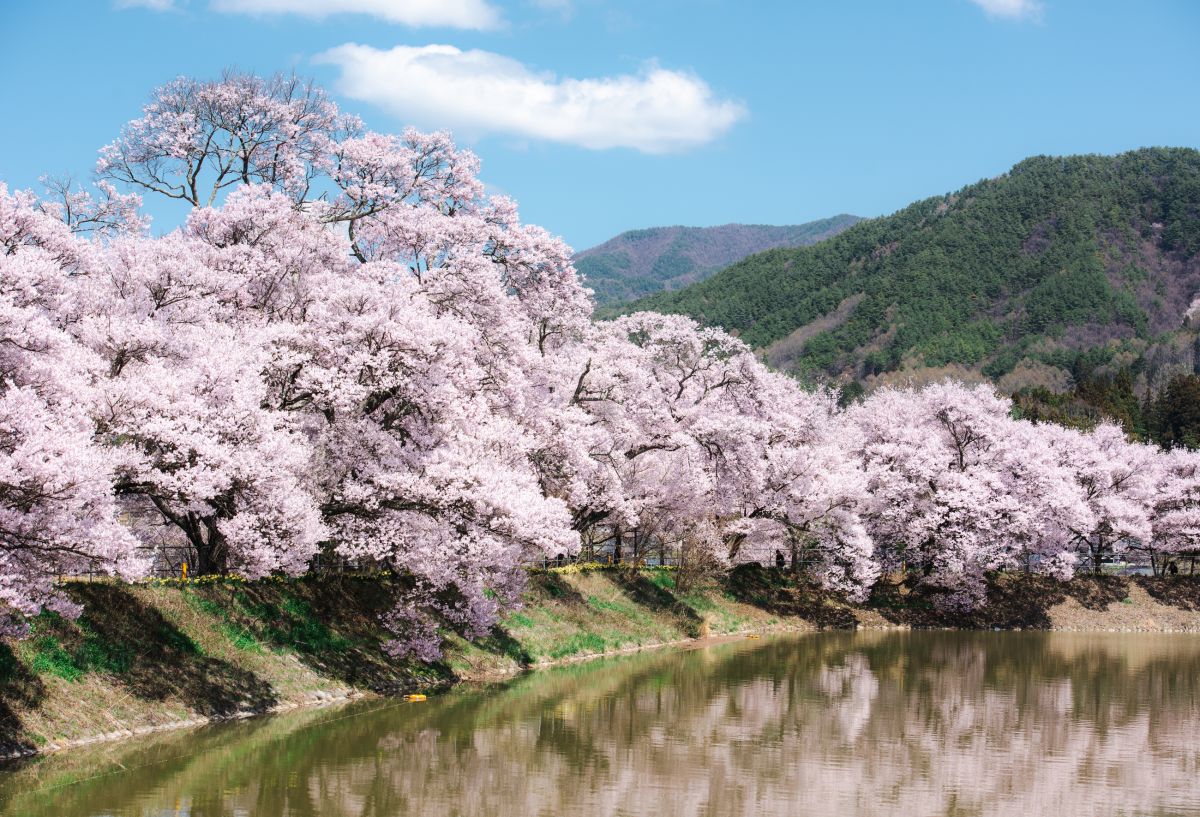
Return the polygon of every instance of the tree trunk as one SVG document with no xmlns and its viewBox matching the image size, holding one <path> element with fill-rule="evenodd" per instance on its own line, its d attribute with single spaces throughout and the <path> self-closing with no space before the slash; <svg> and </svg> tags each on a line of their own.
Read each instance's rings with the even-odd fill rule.
<svg viewBox="0 0 1200 817">
<path fill-rule="evenodd" d="M 190 566 L 189 573 L 196 576 L 221 574 L 226 573 L 221 536 L 218 532 L 211 528 L 208 537 L 204 535 L 198 525 L 186 531 L 190 546 L 194 554 L 194 562 Z"/>
<path fill-rule="evenodd" d="M 1103 539 L 1098 539 L 1095 545 L 1089 542 L 1089 549 L 1091 553 L 1093 573 L 1096 577 L 1102 575 L 1102 570 L 1101 559 L 1103 548 Z"/>
<path fill-rule="evenodd" d="M 225 571 L 221 533 L 217 530 L 215 522 L 200 519 L 193 514 L 189 513 L 181 519 L 180 526 L 186 537 L 193 554 L 193 560 L 189 567 L 189 574 L 196 576 L 220 574 Z"/>
</svg>

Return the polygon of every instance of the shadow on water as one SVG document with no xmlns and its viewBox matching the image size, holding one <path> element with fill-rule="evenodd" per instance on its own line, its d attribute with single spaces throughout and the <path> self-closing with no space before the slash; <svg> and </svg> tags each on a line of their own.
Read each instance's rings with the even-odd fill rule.
<svg viewBox="0 0 1200 817">
<path fill-rule="evenodd" d="M 553 668 L 480 688 L 460 688 L 418 706 L 391 699 L 354 703 L 331 709 L 305 711 L 152 736 L 137 745 L 111 744 L 12 763 L 0 775 L 0 814 L 66 817 L 134 812 L 146 791 L 167 792 L 162 802 L 189 802 L 195 814 L 228 814 L 228 792 L 255 791 L 254 803 L 264 796 L 272 807 L 277 802 L 265 793 L 285 793 L 292 811 L 267 809 L 260 814 L 323 814 L 321 803 L 299 807 L 294 782 L 321 778 L 328 763 L 357 765 L 372 762 L 382 747 L 397 754 L 395 760 L 402 763 L 406 748 L 433 734 L 450 746 L 469 745 L 476 730 L 501 728 L 586 701 L 598 701 L 617 694 L 628 685 L 667 684 L 676 673 L 681 658 L 695 660 L 687 654 L 657 651 Z M 559 750 L 586 755 L 590 746 L 571 737 L 567 729 L 546 737 Z M 722 646 L 726 650 L 748 647 L 744 644 Z"/>
<path fill-rule="evenodd" d="M 1200 809 L 1193 771 L 1185 762 L 1200 730 L 1200 640 L 1192 636 L 866 631 L 820 633 L 644 653 L 530 673 L 503 685 L 451 692 L 420 705 L 378 700 L 159 737 L 138 746 L 108 746 L 32 762 L 0 777 L 0 813 L 40 817 L 158 814 L 355 817 L 428 814 L 733 815 L 805 813 L 803 804 L 821 803 L 821 814 L 886 814 L 902 802 L 911 813 L 942 813 L 950 801 L 963 813 L 1038 814 L 1050 803 L 1072 803 L 1074 814 L 1183 813 Z"/>
</svg>

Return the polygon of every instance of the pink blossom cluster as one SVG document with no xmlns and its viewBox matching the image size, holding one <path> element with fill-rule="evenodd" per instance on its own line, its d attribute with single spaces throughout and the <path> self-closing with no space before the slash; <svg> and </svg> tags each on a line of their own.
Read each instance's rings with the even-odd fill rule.
<svg viewBox="0 0 1200 817">
<path fill-rule="evenodd" d="M 439 622 L 481 636 L 519 599 L 526 563 L 590 548 L 670 549 L 719 564 L 786 556 L 824 586 L 861 600 L 884 570 L 913 569 L 949 607 L 980 604 L 987 571 L 1025 567 L 1067 578 L 1082 563 L 1136 546 L 1159 556 L 1200 546 L 1200 459 L 1131 443 L 1112 425 L 1087 433 L 1020 421 L 990 388 L 947 383 L 920 390 L 883 390 L 845 411 L 832 390 L 808 390 L 764 366 L 740 340 L 682 317 L 643 313 L 595 323 L 589 291 L 573 270 L 570 248 L 538 227 L 521 224 L 513 201 L 484 196 L 476 158 L 441 133 L 368 134 L 311 85 L 230 74 L 215 83 L 181 79 L 158 91 L 143 115 L 102 153 L 98 197 L 60 183 L 46 201 L 0 186 L 0 600 L 14 623 L 46 607 L 72 612 L 54 588 L 54 576 L 96 570 L 136 577 L 157 546 L 186 544 L 200 573 L 300 574 L 320 551 L 395 570 L 407 587 L 404 602 L 386 617 L 396 655 L 436 656 Z M 185 200 L 194 206 L 183 228 L 152 237 L 134 194 L 118 192 L 112 182 Z"/>
</svg>

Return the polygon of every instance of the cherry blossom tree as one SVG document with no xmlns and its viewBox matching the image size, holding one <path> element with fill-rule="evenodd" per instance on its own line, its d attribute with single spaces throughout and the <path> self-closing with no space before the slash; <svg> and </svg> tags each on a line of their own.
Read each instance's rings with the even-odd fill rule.
<svg viewBox="0 0 1200 817">
<path fill-rule="evenodd" d="M 767 368 L 741 340 L 683 317 L 641 313 L 594 323 L 590 295 L 571 264 L 571 248 L 539 227 L 522 224 L 514 201 L 485 195 L 477 158 L 443 133 L 378 134 L 341 112 L 319 88 L 296 79 L 228 73 L 214 82 L 181 78 L 156 91 L 141 115 L 101 154 L 95 191 L 49 179 L 46 198 L 0 188 L 0 601 L 14 623 L 46 606 L 71 611 L 53 589 L 53 575 L 87 569 L 132 575 L 145 568 L 139 550 L 167 540 L 187 547 L 197 571 L 301 574 L 321 550 L 395 571 L 406 592 L 383 621 L 396 634 L 393 653 L 435 658 L 443 623 L 477 637 L 519 600 L 528 563 L 607 546 L 619 560 L 679 552 L 691 572 L 787 553 L 794 570 L 851 599 L 862 600 L 883 571 L 909 570 L 944 608 L 967 609 L 984 603 L 989 572 L 1025 568 L 1068 579 L 1084 559 L 1096 571 L 1105 557 L 1131 549 L 1149 552 L 1156 569 L 1200 546 L 1197 456 L 1133 443 L 1111 424 L 1088 433 L 1013 419 L 1009 403 L 988 387 L 941 382 L 919 390 L 883 388 L 846 411 L 831 389 L 809 389 Z M 149 192 L 192 205 L 183 228 L 152 237 L 138 197 Z"/>
<path fill-rule="evenodd" d="M 488 630 L 502 605 L 516 602 L 525 564 L 536 556 L 573 551 L 577 545 L 559 499 L 544 494 L 535 465 L 534 422 L 543 418 L 548 390 L 530 383 L 531 357 L 547 349 L 548 322 L 568 319 L 559 301 L 552 315 L 529 314 L 534 298 L 546 295 L 536 276 L 570 257 L 564 247 L 514 223 L 515 213 L 507 209 L 507 221 L 471 214 L 479 205 L 463 193 L 461 204 L 448 209 L 443 198 L 377 193 L 370 226 L 381 230 L 369 253 L 349 250 L 321 209 L 297 210 L 285 196 L 259 185 L 233 192 L 222 210 L 199 209 L 189 221 L 189 232 L 212 246 L 217 255 L 208 265 L 238 276 L 228 292 L 247 294 L 232 309 L 239 323 L 261 326 L 270 335 L 271 361 L 265 366 L 269 405 L 314 445 L 312 476 L 337 551 L 351 559 L 382 564 L 401 571 L 412 584 L 409 600 L 388 619 L 420 655 L 431 655 L 430 612 L 449 619 L 475 635 Z M 586 321 L 586 296 L 573 275 L 553 279 L 573 286 L 579 321 Z M 402 246 L 387 244 L 402 233 L 410 243 Z M 480 194 L 472 177 L 462 189 Z M 372 160 L 385 165 L 400 162 L 377 156 Z M 444 172 L 462 173 L 450 160 Z M 386 139 L 377 148 L 400 149 Z"/>
<path fill-rule="evenodd" d="M 1151 549 L 1152 566 L 1158 573 L 1166 573 L 1171 562 L 1181 556 L 1190 556 L 1194 573 L 1195 562 L 1200 553 L 1200 453 L 1180 448 L 1159 455 L 1160 466 L 1158 483 L 1154 492 L 1155 500 L 1151 522 L 1153 530 Z"/>
<path fill-rule="evenodd" d="M 0 183 L 0 344 L 0 612 L 7 631 L 20 630 L 25 619 L 44 608 L 75 616 L 79 610 L 53 587 L 56 576 L 94 572 L 116 573 L 131 579 L 144 568 L 134 537 L 117 521 L 113 462 L 95 442 L 89 414 L 96 397 L 94 381 L 102 362 L 57 325 L 56 316 L 70 300 L 61 264 L 76 263 L 86 252 L 71 235 L 68 225 L 37 208 L 31 196 L 12 194 Z"/>
<path fill-rule="evenodd" d="M 851 413 L 863 436 L 862 458 L 868 473 L 872 505 L 868 526 L 885 570 L 914 568 L 925 585 L 936 592 L 937 604 L 950 609 L 968 609 L 984 603 L 986 572 L 1018 566 L 1029 549 L 1037 547 L 1043 568 L 1061 574 L 1070 570 L 1071 562 L 1046 546 L 1069 541 L 1069 524 L 1089 519 L 1073 498 L 1074 485 L 1047 462 L 1039 469 L 1032 428 L 1009 417 L 1009 404 L 989 386 L 970 387 L 946 381 L 920 390 L 880 389 Z"/>
<path fill-rule="evenodd" d="M 591 542 L 612 540 L 615 555 L 621 559 L 628 538 L 633 559 L 641 557 L 650 538 L 677 546 L 688 545 L 695 556 L 720 550 L 715 463 L 719 444 L 714 426 L 707 431 L 696 424 L 740 382 L 735 371 L 749 358 L 744 346 L 718 330 L 700 330 L 687 318 L 640 313 L 600 327 L 586 343 L 586 353 L 577 355 L 575 380 L 565 383 L 571 409 L 604 432 L 591 437 L 589 455 L 600 469 L 590 480 L 600 490 L 578 496 L 573 511 L 576 526 Z M 699 435 L 711 433 L 707 450 Z"/>
<path fill-rule="evenodd" d="M 1043 440 L 1061 463 L 1073 475 L 1086 510 L 1070 528 L 1073 544 L 1085 557 L 1092 572 L 1100 574 L 1104 558 L 1121 554 L 1131 547 L 1149 545 L 1154 535 L 1152 517 L 1162 451 L 1153 446 L 1128 441 L 1122 429 L 1115 424 L 1106 423 L 1087 433 L 1051 425 L 1040 426 Z"/>
<path fill-rule="evenodd" d="M 129 122 L 120 138 L 103 149 L 96 170 L 101 178 L 190 203 L 195 206 L 214 205 L 222 192 L 237 185 L 263 183 L 280 188 L 299 201 L 307 199 L 331 139 L 360 129 L 357 119 L 342 116 L 320 88 L 292 76 L 280 75 L 265 79 L 228 70 L 218 81 L 205 81 L 181 77 L 156 90 L 140 118 Z"/>
<path fill-rule="evenodd" d="M 761 478 L 743 483 L 754 487 L 742 501 L 743 517 L 748 520 L 766 519 L 782 527 L 793 571 L 798 570 L 802 560 L 808 572 L 819 584 L 855 600 L 864 599 L 879 576 L 879 563 L 862 515 L 870 508 L 867 472 L 856 455 L 862 443 L 856 428 L 838 411 L 836 391 L 804 392 L 779 375 L 765 375 L 760 419 L 766 435 L 764 439 Z"/>
<path fill-rule="evenodd" d="M 418 281 L 390 262 L 370 262 L 348 277 L 332 281 L 310 311 L 305 329 L 281 360 L 279 404 L 299 414 L 317 443 L 325 511 L 340 552 L 352 558 L 372 560 L 408 572 L 428 606 L 445 615 L 456 615 L 472 634 L 488 630 L 497 611 L 486 592 L 510 604 L 519 590 L 522 566 L 535 556 L 575 550 L 563 502 L 542 494 L 522 426 L 493 408 L 491 372 L 477 363 L 476 335 L 459 320 L 437 314 L 420 292 Z"/>
<path fill-rule="evenodd" d="M 577 528 L 589 539 L 611 540 L 618 555 L 629 538 L 634 559 L 643 554 L 647 536 L 661 545 L 671 543 L 695 561 L 715 565 L 748 558 L 759 560 L 779 546 L 792 549 L 795 564 L 802 548 L 811 573 L 823 584 L 862 597 L 876 576 L 871 545 L 856 513 L 866 487 L 862 470 L 851 461 L 836 408 L 836 394 L 803 392 L 793 381 L 767 371 L 744 344 L 716 329 L 703 329 L 685 317 L 639 313 L 603 326 L 581 358 L 570 402 L 608 433 L 593 437 L 592 458 L 611 479 L 593 478 L 601 490 L 580 493 L 589 504 L 574 507 Z"/>
</svg>

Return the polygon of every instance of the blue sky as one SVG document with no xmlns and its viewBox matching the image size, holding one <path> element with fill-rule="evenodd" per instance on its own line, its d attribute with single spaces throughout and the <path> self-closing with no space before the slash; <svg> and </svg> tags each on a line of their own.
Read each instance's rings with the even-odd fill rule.
<svg viewBox="0 0 1200 817">
<path fill-rule="evenodd" d="M 98 149 L 136 115 L 153 87 L 182 73 L 211 78 L 227 65 L 263 73 L 292 70 L 315 77 L 374 130 L 447 127 L 481 156 L 485 182 L 518 200 L 523 215 L 583 249 L 626 229 L 666 224 L 797 223 L 845 211 L 870 217 L 1002 172 L 1026 155 L 1113 152 L 1149 145 L 1200 146 L 1200 2 L 1083 0 L 841 0 L 837 2 L 496 0 L 7 0 L 0 4 L 0 96 L 6 109 L 0 131 L 0 179 L 15 187 L 35 187 L 42 173 L 90 175 Z M 159 230 L 179 222 L 184 211 L 160 204 L 153 208 Z"/>
</svg>

